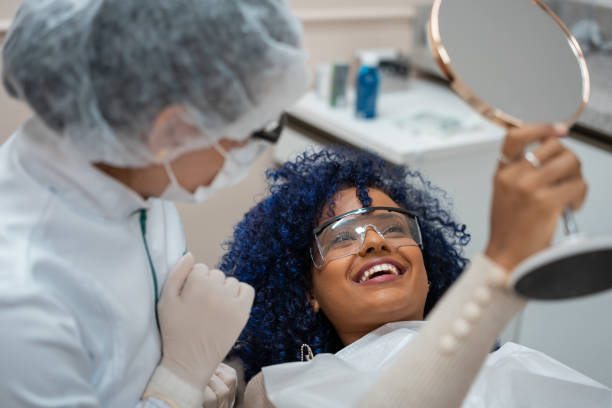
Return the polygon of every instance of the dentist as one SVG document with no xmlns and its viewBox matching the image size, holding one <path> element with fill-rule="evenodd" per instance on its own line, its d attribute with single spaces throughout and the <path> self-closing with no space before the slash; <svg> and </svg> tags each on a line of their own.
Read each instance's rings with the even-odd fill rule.
<svg viewBox="0 0 612 408">
<path fill-rule="evenodd" d="M 172 201 L 202 202 L 219 190 L 241 180 L 264 146 L 262 139 L 277 139 L 280 127 L 256 131 L 279 116 L 306 89 L 307 77 L 300 25 L 281 0 L 25 0 L 18 11 L 3 48 L 3 83 L 11 95 L 27 103 L 35 114 L 0 149 L 0 401 L 6 407 L 201 407 L 206 397 L 205 390 L 216 389 L 228 374 L 217 368 L 247 321 L 253 297 L 252 288 L 203 265 L 196 265 L 187 251 L 181 221 Z"/>
</svg>

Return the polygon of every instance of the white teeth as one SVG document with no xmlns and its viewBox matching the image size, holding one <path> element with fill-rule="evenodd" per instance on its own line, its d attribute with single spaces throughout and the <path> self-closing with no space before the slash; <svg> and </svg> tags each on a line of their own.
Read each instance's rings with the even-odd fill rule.
<svg viewBox="0 0 612 408">
<path fill-rule="evenodd" d="M 372 267 L 365 271 L 360 280 L 359 283 L 362 283 L 366 281 L 375 273 L 382 271 L 386 271 L 390 272 L 395 275 L 400 275 L 399 271 L 397 267 L 391 264 L 379 264 Z"/>
</svg>

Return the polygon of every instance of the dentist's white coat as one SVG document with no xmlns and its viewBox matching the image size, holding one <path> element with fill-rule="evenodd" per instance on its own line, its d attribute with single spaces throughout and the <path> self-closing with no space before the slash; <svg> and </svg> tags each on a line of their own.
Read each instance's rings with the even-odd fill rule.
<svg viewBox="0 0 612 408">
<path fill-rule="evenodd" d="M 4 407 L 166 407 L 158 400 L 139 401 L 142 393 L 160 359 L 161 348 L 155 313 L 154 281 L 141 228 L 142 209 L 147 209 L 146 236 L 160 293 L 169 271 L 185 252 L 185 241 L 181 221 L 173 204 L 155 200 L 145 201 L 126 187 L 95 169 L 69 148 L 60 148 L 56 138 L 37 119 L 26 123 L 0 150 L 0 405 Z"/>
</svg>

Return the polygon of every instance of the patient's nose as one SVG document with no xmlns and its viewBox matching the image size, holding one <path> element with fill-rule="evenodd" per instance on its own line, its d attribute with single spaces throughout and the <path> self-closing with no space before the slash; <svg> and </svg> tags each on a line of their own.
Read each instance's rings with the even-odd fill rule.
<svg viewBox="0 0 612 408">
<path fill-rule="evenodd" d="M 389 251 L 390 249 L 387 243 L 377 232 L 373 227 L 367 227 L 365 233 L 364 239 L 359 254 L 363 256 L 369 253 L 383 251 Z"/>
</svg>

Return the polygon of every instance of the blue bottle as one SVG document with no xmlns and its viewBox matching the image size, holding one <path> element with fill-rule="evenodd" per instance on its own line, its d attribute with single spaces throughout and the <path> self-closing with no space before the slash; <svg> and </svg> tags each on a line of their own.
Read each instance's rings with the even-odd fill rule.
<svg viewBox="0 0 612 408">
<path fill-rule="evenodd" d="M 357 77 L 356 96 L 356 117 L 366 119 L 374 119 L 377 115 L 377 103 L 380 81 L 377 56 L 374 54 L 365 54 L 362 58 L 362 64 Z"/>
</svg>

